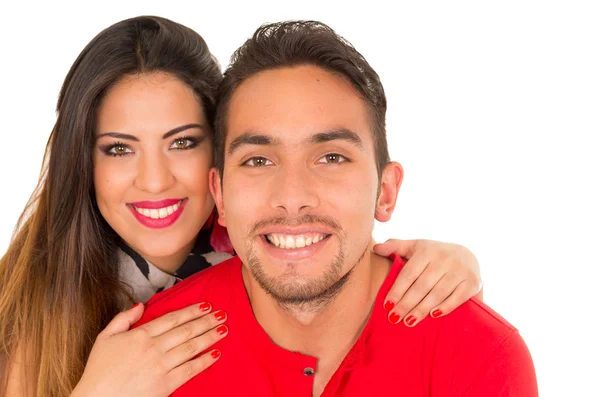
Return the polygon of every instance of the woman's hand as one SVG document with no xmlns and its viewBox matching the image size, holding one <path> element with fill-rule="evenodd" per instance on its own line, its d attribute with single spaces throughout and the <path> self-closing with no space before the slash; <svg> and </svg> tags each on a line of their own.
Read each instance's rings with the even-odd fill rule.
<svg viewBox="0 0 600 397">
<path fill-rule="evenodd" d="M 463 246 L 428 240 L 399 240 L 391 239 L 383 243 L 374 246 L 374 252 L 385 257 L 395 253 L 402 257 L 408 259 L 384 301 L 384 306 L 388 313 L 389 322 L 396 323 L 403 321 L 406 326 L 413 327 L 428 315 L 436 318 L 446 315 L 475 295 L 482 300 L 482 285 L 479 266 L 477 260 L 472 252 Z"/>
<path fill-rule="evenodd" d="M 144 309 L 142 304 L 138 304 L 131 309 L 118 314 L 98 336 L 92 350 L 82 377 L 70 397 L 111 396 L 145 396 L 166 397 L 190 379 L 210 366 L 220 357 L 220 351 L 214 349 L 194 358 L 227 335 L 228 328 L 222 324 L 227 319 L 224 311 L 211 312 L 211 304 L 201 303 L 167 314 L 132 330 L 129 328 L 142 317 Z"/>
</svg>

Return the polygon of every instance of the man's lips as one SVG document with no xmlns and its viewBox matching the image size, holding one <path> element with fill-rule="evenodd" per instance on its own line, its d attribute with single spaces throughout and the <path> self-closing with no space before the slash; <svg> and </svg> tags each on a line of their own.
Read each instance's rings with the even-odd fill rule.
<svg viewBox="0 0 600 397">
<path fill-rule="evenodd" d="M 314 232 L 309 233 L 293 234 L 273 233 L 264 235 L 266 240 L 275 247 L 285 249 L 292 249 L 303 248 L 320 242 L 332 235 L 326 234 Z"/>
<path fill-rule="evenodd" d="M 299 236 L 304 237 L 308 234 L 310 237 L 311 233 L 299 235 L 280 235 L 286 238 L 280 239 L 275 246 L 274 238 L 277 234 L 259 235 L 268 256 L 285 261 L 297 261 L 306 260 L 312 258 L 324 248 L 330 240 L 331 234 L 320 234 L 316 242 L 311 238 L 310 244 L 307 244 L 306 237 L 303 241 L 298 241 Z"/>
<path fill-rule="evenodd" d="M 275 225 L 264 227 L 257 231 L 257 234 L 267 235 L 270 234 L 282 234 L 297 235 L 311 233 L 332 234 L 336 231 L 334 229 L 328 226 L 320 224 L 302 224 L 304 225 L 293 226 L 279 225 Z"/>
<path fill-rule="evenodd" d="M 289 226 L 275 225 L 262 229 L 260 235 L 266 242 L 274 247 L 282 249 L 295 249 L 307 247 L 318 243 L 331 236 L 333 232 L 330 228 L 324 225 L 311 225 Z"/>
</svg>

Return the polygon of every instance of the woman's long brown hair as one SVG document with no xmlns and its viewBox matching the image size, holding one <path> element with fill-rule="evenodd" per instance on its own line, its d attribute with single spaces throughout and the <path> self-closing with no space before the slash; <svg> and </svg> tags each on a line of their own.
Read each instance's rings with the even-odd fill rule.
<svg viewBox="0 0 600 397">
<path fill-rule="evenodd" d="M 222 78 L 220 68 L 203 39 L 193 30 L 164 18 L 152 17 L 138 17 L 120 22 L 99 33 L 84 49 L 71 68 L 62 86 L 57 105 L 57 120 L 48 142 L 39 182 L 17 225 L 11 244 L 0 262 L 0 395 L 4 395 L 11 366 L 22 364 L 25 376 L 26 394 L 40 396 L 68 396 L 82 375 L 88 355 L 98 334 L 117 313 L 132 303 L 126 287 L 120 280 L 115 248 L 118 237 L 101 216 L 95 200 L 92 153 L 95 141 L 96 110 L 106 91 L 125 75 L 160 71 L 172 74 L 193 88 L 209 121 L 213 119 L 216 89 Z M 16 355 L 22 358 L 23 363 L 16 363 Z"/>
</svg>

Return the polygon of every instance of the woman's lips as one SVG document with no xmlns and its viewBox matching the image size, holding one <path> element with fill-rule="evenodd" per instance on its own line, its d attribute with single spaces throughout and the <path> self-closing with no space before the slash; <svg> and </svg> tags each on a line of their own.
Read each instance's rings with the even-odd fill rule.
<svg viewBox="0 0 600 397">
<path fill-rule="evenodd" d="M 179 203 L 185 199 L 183 198 L 171 198 L 167 199 L 152 201 L 143 201 L 128 203 L 132 205 L 137 208 L 158 209 L 168 207 Z"/>
<path fill-rule="evenodd" d="M 168 199 L 157 201 L 147 201 L 132 203 L 128 205 L 128 207 L 138 221 L 144 226 L 151 228 L 163 228 L 171 226 L 181 215 L 188 201 L 187 197 L 186 199 Z"/>
</svg>

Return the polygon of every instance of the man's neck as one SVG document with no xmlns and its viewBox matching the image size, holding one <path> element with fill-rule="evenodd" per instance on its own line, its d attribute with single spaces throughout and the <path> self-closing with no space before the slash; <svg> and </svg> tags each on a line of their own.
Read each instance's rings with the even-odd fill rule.
<svg viewBox="0 0 600 397">
<path fill-rule="evenodd" d="M 288 307 L 281 306 L 257 284 L 244 266 L 242 267 L 244 280 L 255 317 L 274 343 L 290 351 L 295 351 L 318 358 L 319 365 L 315 379 L 315 388 L 320 381 L 326 383 L 359 337 L 370 316 L 371 311 L 378 292 L 386 277 L 390 267 L 389 260 L 373 254 L 370 244 L 366 253 L 351 273 L 347 282 L 333 299 L 320 307 L 311 305 Z"/>
</svg>

